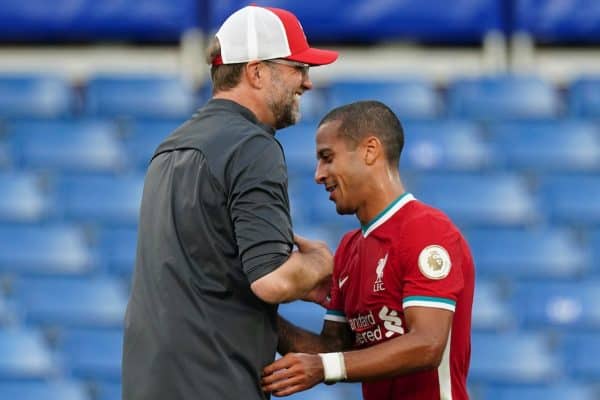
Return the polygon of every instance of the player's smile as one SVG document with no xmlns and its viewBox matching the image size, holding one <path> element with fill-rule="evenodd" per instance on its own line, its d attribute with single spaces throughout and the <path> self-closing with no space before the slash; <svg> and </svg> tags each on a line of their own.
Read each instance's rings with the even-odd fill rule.
<svg viewBox="0 0 600 400">
<path fill-rule="evenodd" d="M 325 189 L 330 193 L 329 200 L 334 201 L 335 203 L 334 196 L 334 191 L 336 190 L 337 186 L 338 185 L 332 184 L 326 184 L 326 185 Z"/>
</svg>

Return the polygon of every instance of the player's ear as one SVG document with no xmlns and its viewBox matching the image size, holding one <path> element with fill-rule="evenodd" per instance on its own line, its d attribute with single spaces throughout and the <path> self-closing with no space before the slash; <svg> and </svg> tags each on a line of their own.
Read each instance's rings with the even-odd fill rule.
<svg viewBox="0 0 600 400">
<path fill-rule="evenodd" d="M 244 69 L 242 73 L 244 74 L 245 78 L 253 88 L 259 89 L 263 87 L 263 81 L 265 72 L 264 70 L 265 64 L 258 61 L 251 61 L 246 64 Z"/>
<path fill-rule="evenodd" d="M 367 137 L 363 140 L 364 158 L 366 165 L 373 165 L 382 155 L 383 148 L 381 142 L 378 137 L 372 135 Z"/>
</svg>

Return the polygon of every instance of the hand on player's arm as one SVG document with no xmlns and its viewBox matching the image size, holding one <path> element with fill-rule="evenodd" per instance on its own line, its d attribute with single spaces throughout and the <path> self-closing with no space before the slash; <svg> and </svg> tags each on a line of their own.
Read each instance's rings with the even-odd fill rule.
<svg viewBox="0 0 600 400">
<path fill-rule="evenodd" d="M 333 255 L 324 242 L 311 240 L 295 235 L 294 241 L 298 248 L 280 267 L 253 282 L 250 287 L 256 295 L 263 300 L 270 303 L 279 303 L 302 299 L 307 299 L 322 304 L 326 302 L 333 266 Z"/>
<path fill-rule="evenodd" d="M 410 307 L 405 310 L 407 330 L 406 334 L 368 348 L 343 353 L 347 381 L 366 381 L 391 377 L 427 369 L 436 368 L 441 361 L 451 326 L 453 313 L 446 310 L 422 307 Z M 322 361 L 319 355 L 289 353 L 265 368 L 263 372 L 263 390 L 271 392 L 276 396 L 283 396 L 307 389 L 322 381 L 325 375 Z"/>
</svg>

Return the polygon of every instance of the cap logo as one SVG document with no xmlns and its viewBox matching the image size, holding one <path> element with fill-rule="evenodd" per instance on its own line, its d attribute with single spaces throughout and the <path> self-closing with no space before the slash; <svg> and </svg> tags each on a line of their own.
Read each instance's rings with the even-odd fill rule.
<svg viewBox="0 0 600 400">
<path fill-rule="evenodd" d="M 443 279 L 449 274 L 451 267 L 451 261 L 448 253 L 444 247 L 437 245 L 431 245 L 424 248 L 419 255 L 418 260 L 418 265 L 421 272 L 424 276 L 430 279 Z"/>
</svg>

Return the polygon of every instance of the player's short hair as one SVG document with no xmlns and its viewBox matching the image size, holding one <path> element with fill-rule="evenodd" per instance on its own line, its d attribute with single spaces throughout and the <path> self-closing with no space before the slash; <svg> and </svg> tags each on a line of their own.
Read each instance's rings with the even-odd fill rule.
<svg viewBox="0 0 600 400">
<path fill-rule="evenodd" d="M 404 145 L 404 134 L 402 126 L 399 120 L 392 110 L 384 104 L 378 101 L 359 101 L 335 108 L 325 115 L 319 123 L 319 126 L 332 121 L 341 121 L 340 133 L 347 141 L 347 142 L 355 147 L 362 139 L 371 134 L 375 135 L 382 142 L 386 159 L 390 165 L 397 168 L 399 163 L 400 155 Z"/>
<path fill-rule="evenodd" d="M 241 82 L 241 75 L 246 63 L 225 64 L 213 65 L 213 60 L 221 54 L 221 50 L 219 40 L 215 36 L 211 41 L 206 51 L 206 63 L 212 66 L 210 72 L 213 89 L 213 94 L 222 91 L 226 91 L 234 88 Z"/>
</svg>

